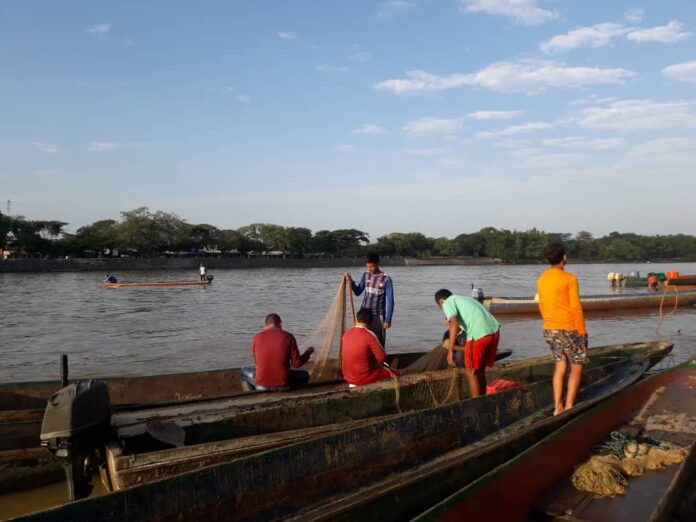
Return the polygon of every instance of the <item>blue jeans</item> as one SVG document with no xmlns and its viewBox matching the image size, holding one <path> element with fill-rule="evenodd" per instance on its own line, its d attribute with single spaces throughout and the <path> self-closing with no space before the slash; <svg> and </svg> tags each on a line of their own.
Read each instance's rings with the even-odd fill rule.
<svg viewBox="0 0 696 522">
<path fill-rule="evenodd" d="M 290 372 L 289 385 L 276 387 L 264 387 L 255 383 L 255 376 L 256 370 L 255 366 L 241 367 L 241 380 L 242 380 L 252 386 L 256 391 L 286 391 L 291 388 L 300 387 L 307 384 L 309 380 L 309 373 L 304 370 L 297 370 L 291 369 Z"/>
</svg>

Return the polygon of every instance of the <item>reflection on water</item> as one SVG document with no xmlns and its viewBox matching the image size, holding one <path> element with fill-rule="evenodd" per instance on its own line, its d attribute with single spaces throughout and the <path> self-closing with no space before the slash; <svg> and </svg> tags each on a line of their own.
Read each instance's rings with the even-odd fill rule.
<svg viewBox="0 0 696 522">
<path fill-rule="evenodd" d="M 296 334 L 300 342 L 311 333 L 331 304 L 344 269 L 247 269 L 214 271 L 215 280 L 211 288 L 185 287 L 104 289 L 97 285 L 102 273 L 0 274 L 0 344 L 4 363 L 0 369 L 0 382 L 59 378 L 59 354 L 69 354 L 71 377 L 150 374 L 237 366 L 250 360 L 250 339 L 261 327 L 266 314 L 277 311 L 283 318 L 285 327 Z M 394 278 L 396 303 L 393 324 L 387 335 L 387 350 L 419 350 L 431 347 L 441 338 L 444 318 L 434 305 L 433 292 L 443 287 L 468 296 L 472 284 L 483 288 L 487 295 L 534 295 L 536 279 L 545 266 L 438 267 L 389 267 L 386 271 Z M 651 340 L 675 341 L 678 360 L 696 352 L 696 308 L 682 309 L 665 318 L 658 333 L 659 309 L 621 314 L 614 312 L 588 315 L 588 327 L 591 345 Z M 608 264 L 600 265 L 570 265 L 569 270 L 579 275 L 582 294 L 609 293 L 608 272 L 676 270 L 684 274 L 696 274 L 696 263 L 661 265 Z M 502 317 L 501 347 L 515 349 L 515 358 L 546 354 L 539 318 Z M 196 280 L 195 271 L 140 271 L 117 274 L 124 281 Z M 625 292 L 642 292 L 642 289 L 629 289 Z"/>
</svg>

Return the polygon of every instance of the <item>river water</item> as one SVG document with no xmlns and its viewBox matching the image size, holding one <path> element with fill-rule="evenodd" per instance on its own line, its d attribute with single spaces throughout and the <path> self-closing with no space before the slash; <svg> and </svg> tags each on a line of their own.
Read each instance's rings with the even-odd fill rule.
<svg viewBox="0 0 696 522">
<path fill-rule="evenodd" d="M 2 356 L 0 382 L 53 379 L 59 378 L 59 354 L 69 354 L 71 378 L 117 375 L 139 375 L 199 370 L 236 366 L 250 362 L 250 338 L 261 329 L 265 315 L 274 311 L 282 316 L 285 328 L 294 333 L 301 344 L 320 323 L 331 304 L 344 270 L 340 268 L 308 269 L 235 269 L 214 271 L 214 284 L 209 287 L 125 288 L 114 290 L 104 289 L 97 284 L 101 275 L 93 272 L 37 274 L 0 274 L 0 352 Z M 535 293 L 535 280 L 545 267 L 540 265 L 505 266 L 389 267 L 386 271 L 393 277 L 396 303 L 392 329 L 387 333 L 387 348 L 390 352 L 429 349 L 442 337 L 444 318 L 434 305 L 433 293 L 441 287 L 469 296 L 472 283 L 483 288 L 487 296 L 529 296 Z M 679 361 L 696 352 L 696 308 L 691 307 L 661 318 L 658 308 L 640 312 L 595 314 L 587 317 L 591 345 L 656 340 L 674 341 L 676 357 Z M 684 264 L 616 264 L 568 265 L 568 270 L 578 275 L 582 294 L 608 293 L 607 272 L 676 270 L 684 274 L 696 274 L 696 263 Z M 548 353 L 541 336 L 541 320 L 536 317 L 502 318 L 501 348 L 513 348 L 516 359 Z M 187 271 L 142 271 L 117 274 L 122 281 L 159 281 L 196 280 L 197 274 Z M 351 268 L 354 278 L 361 272 Z M 641 288 L 624 292 L 644 292 Z"/>
</svg>

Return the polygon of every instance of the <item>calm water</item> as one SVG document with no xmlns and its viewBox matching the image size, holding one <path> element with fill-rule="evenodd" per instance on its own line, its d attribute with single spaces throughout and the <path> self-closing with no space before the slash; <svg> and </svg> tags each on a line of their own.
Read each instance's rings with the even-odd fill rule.
<svg viewBox="0 0 696 522">
<path fill-rule="evenodd" d="M 296 334 L 300 343 L 314 330 L 330 307 L 344 269 L 243 269 L 214 271 L 215 281 L 210 288 L 129 288 L 108 291 L 97 285 L 101 273 L 30 274 L 0 274 L 0 382 L 59 378 L 59 354 L 70 355 L 70 378 L 113 375 L 136 375 L 237 366 L 250 361 L 250 339 L 261 327 L 266 313 L 277 312 L 282 316 L 285 328 Z M 483 288 L 487 296 L 531 296 L 543 266 L 491 266 L 487 267 L 390 267 L 387 271 L 394 279 L 396 304 L 393 325 L 387 336 L 387 350 L 400 351 L 429 349 L 442 337 L 444 319 L 434 305 L 433 292 L 444 287 L 469 296 L 471 282 Z M 682 309 L 665 318 L 658 333 L 659 315 L 658 309 L 622 315 L 614 313 L 588 316 L 588 328 L 591 345 L 666 339 L 676 343 L 676 359 L 682 360 L 696 352 L 696 308 Z M 579 276 L 582 294 L 608 293 L 607 272 L 679 270 L 682 274 L 696 274 L 696 263 L 667 265 L 651 264 L 572 265 L 568 269 Z M 541 321 L 537 318 L 502 319 L 501 347 L 515 349 L 515 358 L 546 354 L 546 347 L 541 338 Z M 122 281 L 194 280 L 195 272 L 158 271 L 118 273 Z M 361 272 L 352 268 L 354 277 Z"/>
</svg>

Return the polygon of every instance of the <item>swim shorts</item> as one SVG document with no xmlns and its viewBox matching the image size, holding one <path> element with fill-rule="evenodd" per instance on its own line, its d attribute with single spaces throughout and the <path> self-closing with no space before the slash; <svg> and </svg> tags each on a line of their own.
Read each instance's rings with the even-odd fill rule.
<svg viewBox="0 0 696 522">
<path fill-rule="evenodd" d="M 550 329 L 552 330 L 544 330 L 544 338 L 551 348 L 553 358 L 557 362 L 563 361 L 566 357 L 573 364 L 586 365 L 589 361 L 587 354 L 587 336 L 578 334 L 578 331 Z"/>
<path fill-rule="evenodd" d="M 498 344 L 500 335 L 499 331 L 476 340 L 470 340 L 466 342 L 464 353 L 464 367 L 471 369 L 482 369 L 487 366 L 492 367 L 495 363 Z"/>
</svg>

